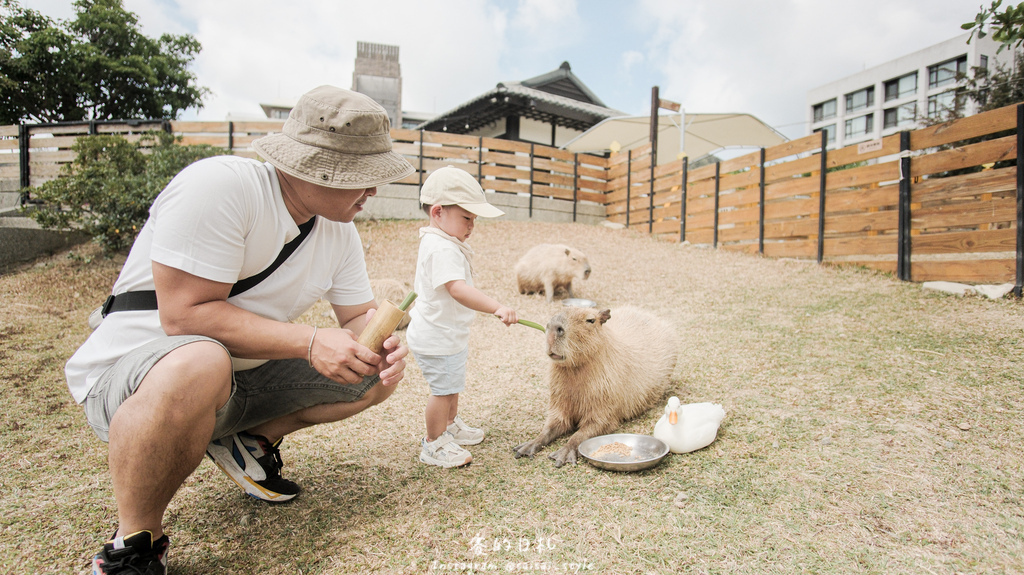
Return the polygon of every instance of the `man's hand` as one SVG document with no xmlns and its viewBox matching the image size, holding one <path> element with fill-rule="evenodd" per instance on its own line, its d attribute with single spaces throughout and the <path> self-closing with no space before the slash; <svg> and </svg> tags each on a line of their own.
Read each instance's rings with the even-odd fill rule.
<svg viewBox="0 0 1024 575">
<path fill-rule="evenodd" d="M 319 328 L 313 340 L 309 358 L 313 367 L 321 374 L 340 383 L 355 384 L 361 382 L 364 376 L 376 374 L 380 369 L 376 366 L 384 360 L 380 356 L 357 342 L 355 334 L 351 330 L 340 328 Z"/>
<path fill-rule="evenodd" d="M 382 384 L 387 386 L 396 384 L 403 379 L 406 365 L 405 358 L 408 354 L 409 350 L 406 346 L 401 344 L 401 340 L 396 335 L 392 335 L 384 342 L 385 354 L 378 366 Z"/>
<path fill-rule="evenodd" d="M 383 384 L 387 386 L 396 384 L 404 377 L 405 359 L 409 352 L 408 348 L 402 344 L 399 338 L 393 334 L 384 341 L 384 354 L 377 354 L 357 342 L 356 331 L 364 329 L 376 311 L 371 302 L 363 306 L 346 307 L 334 306 L 335 313 L 344 328 L 320 330 L 315 337 L 312 351 L 313 365 L 319 372 L 336 381 L 347 383 L 358 383 L 364 375 L 379 374 Z M 321 333 L 329 333 L 335 346 L 340 346 L 331 371 L 324 371 L 328 367 L 320 368 L 320 346 L 318 342 Z M 343 333 L 347 341 L 332 339 L 336 332 Z"/>
</svg>

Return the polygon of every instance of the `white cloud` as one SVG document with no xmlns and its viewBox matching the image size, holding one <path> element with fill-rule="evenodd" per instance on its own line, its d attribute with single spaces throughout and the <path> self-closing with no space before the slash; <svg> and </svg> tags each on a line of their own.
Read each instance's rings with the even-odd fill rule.
<svg viewBox="0 0 1024 575">
<path fill-rule="evenodd" d="M 556 69 L 563 60 L 609 106 L 633 115 L 649 112 L 651 87 L 658 84 L 662 96 L 681 103 L 691 112 L 746 112 L 774 125 L 793 124 L 783 131 L 792 136 L 803 135 L 807 90 L 961 34 L 959 24 L 973 19 L 977 7 L 961 0 L 865 0 L 855 3 L 835 0 L 643 0 L 633 3 L 616 0 L 559 1 L 543 0 L 381 0 L 357 2 L 350 0 L 307 0 L 286 4 L 264 0 L 124 0 L 126 8 L 136 13 L 146 35 L 193 33 L 204 47 L 193 68 L 200 84 L 213 90 L 204 110 L 189 115 L 214 121 L 230 113 L 260 114 L 259 102 L 291 98 L 325 82 L 349 88 L 358 40 L 399 46 L 403 84 L 403 109 L 440 113 L 493 88 L 498 81 L 521 80 Z M 70 0 L 31 0 L 25 4 L 57 18 L 73 17 Z"/>
<path fill-rule="evenodd" d="M 513 32 L 522 35 L 522 42 L 517 43 L 517 49 L 539 54 L 559 49 L 578 41 L 581 33 L 581 23 L 575 0 L 519 0 L 510 22 L 510 27 Z"/>
<path fill-rule="evenodd" d="M 468 1 L 446 3 L 442 10 L 437 5 L 408 0 L 367 3 L 342 3 L 322 0 L 294 4 L 284 9 L 279 2 L 230 0 L 178 0 L 183 12 L 194 14 L 195 35 L 204 47 L 195 68 L 201 84 L 214 91 L 199 116 L 204 119 L 221 119 L 227 113 L 261 113 L 257 104 L 278 99 L 294 99 L 320 84 L 351 87 L 357 41 L 399 45 L 403 80 L 403 107 L 412 110 L 440 112 L 461 102 L 469 94 L 486 90 L 497 82 L 498 58 L 503 46 L 505 16 L 485 4 Z"/>
<path fill-rule="evenodd" d="M 958 35 L 960 18 L 967 22 L 974 13 L 958 0 L 934 0 L 924 3 L 908 0 L 862 0 L 854 5 L 845 2 L 778 0 L 768 3 L 758 0 L 737 0 L 696 4 L 649 0 L 641 4 L 656 24 L 646 48 L 649 61 L 657 58 L 664 96 L 681 101 L 688 110 L 699 112 L 748 112 L 775 126 L 785 125 L 784 132 L 791 136 L 803 135 L 807 90 Z"/>
</svg>

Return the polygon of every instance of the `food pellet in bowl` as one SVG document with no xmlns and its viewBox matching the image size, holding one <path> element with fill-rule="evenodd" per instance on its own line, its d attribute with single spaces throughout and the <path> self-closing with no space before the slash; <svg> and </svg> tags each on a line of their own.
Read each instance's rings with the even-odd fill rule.
<svg viewBox="0 0 1024 575">
<path fill-rule="evenodd" d="M 632 448 L 629 446 L 620 442 L 614 442 L 602 446 L 595 450 L 591 455 L 591 457 L 600 457 L 612 454 L 618 455 L 622 457 L 629 457 L 632 453 Z"/>
</svg>

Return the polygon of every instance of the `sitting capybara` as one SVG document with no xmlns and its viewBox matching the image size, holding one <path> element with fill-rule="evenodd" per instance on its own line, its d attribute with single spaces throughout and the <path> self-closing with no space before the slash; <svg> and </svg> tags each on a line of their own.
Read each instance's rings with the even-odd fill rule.
<svg viewBox="0 0 1024 575">
<path fill-rule="evenodd" d="M 548 302 L 552 302 L 556 290 L 564 289 L 570 298 L 574 297 L 572 287 L 573 279 L 585 280 L 590 276 L 591 268 L 587 256 L 578 250 L 562 244 L 540 244 L 530 249 L 517 263 L 515 269 L 520 294 L 544 293 Z"/>
<path fill-rule="evenodd" d="M 386 299 L 397 305 L 401 303 L 412 289 L 406 284 L 398 280 L 392 279 L 370 279 L 371 288 L 378 306 Z M 415 305 L 414 301 L 406 311 L 406 315 L 400 322 L 395 330 L 405 329 L 409 323 L 411 318 L 408 313 Z"/>
<path fill-rule="evenodd" d="M 552 361 L 549 376 L 550 397 L 547 417 L 543 430 L 535 439 L 514 448 L 516 457 L 532 456 L 539 450 L 561 436 L 575 430 L 563 448 L 551 455 L 557 467 L 576 462 L 577 448 L 585 439 L 613 432 L 623 422 L 648 410 L 665 396 L 677 361 L 679 342 L 677 334 L 670 324 L 643 310 L 631 307 L 618 308 L 614 311 L 570 307 L 551 318 L 547 326 L 547 354 Z"/>
</svg>

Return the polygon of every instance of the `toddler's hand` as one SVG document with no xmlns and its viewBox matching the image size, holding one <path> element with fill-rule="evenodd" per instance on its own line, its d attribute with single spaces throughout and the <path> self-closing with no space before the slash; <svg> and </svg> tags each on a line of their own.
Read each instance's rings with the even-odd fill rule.
<svg viewBox="0 0 1024 575">
<path fill-rule="evenodd" d="M 518 322 L 518 317 L 516 312 L 514 309 L 504 306 L 500 306 L 494 313 L 506 326 L 510 326 Z"/>
</svg>

